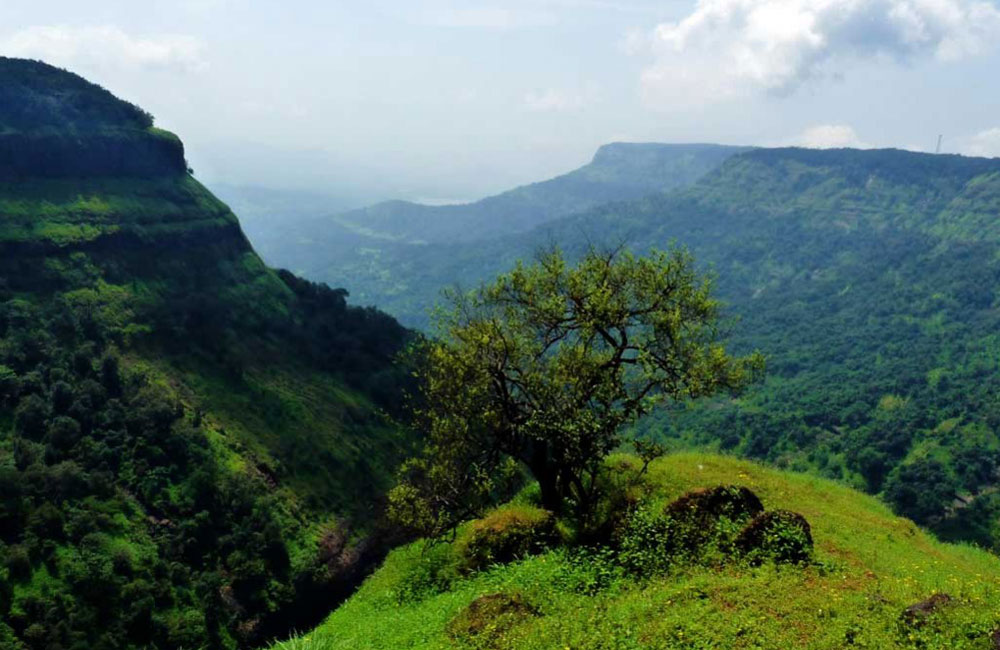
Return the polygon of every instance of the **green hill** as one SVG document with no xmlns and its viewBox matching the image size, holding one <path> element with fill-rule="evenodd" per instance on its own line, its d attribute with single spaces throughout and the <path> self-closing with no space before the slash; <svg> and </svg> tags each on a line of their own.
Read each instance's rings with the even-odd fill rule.
<svg viewBox="0 0 1000 650">
<path fill-rule="evenodd" d="M 681 446 L 707 446 L 838 479 L 884 497 L 902 513 L 948 537 L 1000 548 L 995 522 L 1000 506 L 996 491 L 1000 417 L 997 329 L 1000 244 L 996 231 L 1000 209 L 1000 161 L 894 151 L 760 149 L 735 155 L 690 188 L 604 206 L 556 220 L 527 233 L 468 244 L 436 244 L 388 249 L 370 267 L 358 266 L 350 284 L 371 301 L 409 323 L 423 325 L 442 288 L 458 282 L 469 288 L 556 242 L 572 255 L 592 246 L 627 244 L 637 251 L 674 242 L 690 248 L 696 259 L 717 275 L 717 290 L 735 321 L 725 327 L 736 352 L 760 349 L 769 357 L 768 381 L 740 400 L 680 409 L 640 425 L 639 431 Z"/>
<path fill-rule="evenodd" d="M 985 551 L 938 542 L 906 520 L 893 516 L 882 503 L 834 482 L 766 468 L 754 463 L 712 455 L 676 454 L 655 462 L 649 470 L 652 509 L 695 489 L 735 483 L 755 491 L 767 509 L 786 509 L 802 514 L 810 524 L 815 547 L 811 561 L 804 565 L 755 564 L 718 558 L 677 561 L 656 574 L 636 577 L 620 571 L 605 553 L 557 550 L 472 573 L 448 573 L 449 558 L 462 554 L 461 541 L 428 546 L 422 541 L 395 551 L 355 595 L 316 630 L 275 647 L 282 650 L 445 648 L 587 649 L 834 648 L 992 648 L 991 635 L 998 622 L 994 605 L 1000 593 L 1000 560 Z M 936 596 L 938 601 L 949 600 L 928 615 L 912 614 L 909 624 L 903 610 Z"/>
<path fill-rule="evenodd" d="M 411 335 L 382 312 L 348 306 L 347 293 L 268 269 L 249 245 L 233 213 L 188 174 L 179 139 L 152 127 L 152 117 L 75 75 L 35 62 L 0 58 L 0 648 L 248 648 L 320 619 L 384 551 L 387 535 L 379 523 L 379 500 L 410 440 L 393 419 L 403 378 L 392 359 Z"/>
</svg>

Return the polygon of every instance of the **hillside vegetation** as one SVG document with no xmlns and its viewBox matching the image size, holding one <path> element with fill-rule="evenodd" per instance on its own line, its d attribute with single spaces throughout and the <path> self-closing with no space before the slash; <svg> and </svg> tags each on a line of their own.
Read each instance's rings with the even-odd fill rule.
<svg viewBox="0 0 1000 650">
<path fill-rule="evenodd" d="M 638 432 L 682 447 L 707 446 L 842 480 L 868 492 L 881 494 L 901 513 L 945 536 L 1000 548 L 996 519 L 1000 414 L 997 286 L 1000 279 L 1000 239 L 995 231 L 1000 207 L 1000 161 L 894 151 L 762 149 L 736 154 L 689 189 L 604 206 L 546 224 L 528 233 L 476 243 L 397 248 L 395 256 L 383 255 L 378 266 L 352 277 L 352 283 L 381 307 L 408 322 L 423 326 L 442 289 L 459 282 L 467 289 L 556 243 L 573 258 L 592 245 L 614 247 L 624 243 L 637 252 L 674 243 L 688 247 L 697 260 L 716 275 L 717 293 L 734 319 L 725 328 L 735 352 L 760 349 L 768 358 L 768 380 L 739 400 L 718 400 L 706 405 L 677 409 L 640 425 Z"/>
<path fill-rule="evenodd" d="M 753 490 L 768 510 L 785 509 L 802 514 L 810 525 L 815 548 L 806 563 L 747 562 L 712 553 L 698 553 L 661 565 L 659 571 L 634 575 L 605 551 L 557 548 L 521 560 L 470 571 L 461 566 L 468 553 L 469 528 L 460 531 L 456 541 L 432 545 L 421 541 L 394 551 L 380 570 L 319 628 L 276 647 L 281 650 L 449 648 L 573 649 L 732 648 L 992 648 L 991 635 L 998 622 L 994 604 L 1000 592 L 1000 561 L 994 555 L 968 547 L 940 543 L 908 521 L 894 516 L 877 500 L 830 481 L 771 469 L 726 457 L 686 453 L 657 460 L 649 468 L 644 509 L 654 511 L 691 490 L 733 483 Z M 612 459 L 636 471 L 636 460 Z M 516 507 L 524 509 L 533 498 L 529 492 Z M 903 611 L 919 603 L 926 603 L 907 614 Z"/>
<path fill-rule="evenodd" d="M 404 378 L 392 363 L 411 335 L 382 312 L 348 306 L 347 293 L 269 269 L 252 250 L 232 212 L 187 173 L 179 139 L 151 129 L 151 117 L 76 76 L 32 61 L 0 60 L 0 144 L 0 178 L 0 648 L 248 648 L 320 619 L 381 554 L 387 545 L 378 503 L 410 438 L 393 420 Z M 163 140 L 177 143 L 164 164 L 150 162 L 142 147 Z"/>
</svg>

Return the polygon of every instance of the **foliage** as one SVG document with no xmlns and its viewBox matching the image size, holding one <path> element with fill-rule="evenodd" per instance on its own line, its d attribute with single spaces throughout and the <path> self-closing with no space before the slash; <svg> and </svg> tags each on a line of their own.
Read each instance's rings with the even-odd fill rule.
<svg viewBox="0 0 1000 650">
<path fill-rule="evenodd" d="M 510 473 L 510 461 L 516 461 L 539 482 L 542 507 L 559 514 L 569 501 L 583 523 L 594 512 L 605 457 L 619 445 L 621 429 L 665 401 L 701 397 L 722 390 L 739 390 L 763 367 L 760 355 L 733 359 L 716 340 L 717 302 L 710 297 L 710 283 L 697 277 L 690 256 L 680 251 L 654 253 L 640 259 L 627 252 L 588 253 L 576 267 L 570 267 L 557 249 L 542 256 L 534 266 L 522 265 L 471 295 L 454 294 L 454 309 L 441 315 L 441 339 L 426 343 L 418 370 L 422 400 L 418 414 L 428 433 L 426 453 L 404 470 L 403 483 L 391 496 L 395 513 L 404 525 L 422 525 L 430 535 L 447 531 L 489 502 Z"/>
<path fill-rule="evenodd" d="M 556 241 L 573 261 L 594 245 L 626 243 L 637 250 L 677 242 L 689 248 L 699 262 L 715 274 L 718 297 L 725 302 L 725 333 L 734 353 L 761 350 L 768 358 L 768 378 L 736 400 L 720 399 L 663 410 L 637 423 L 636 436 L 676 448 L 706 448 L 735 453 L 841 480 L 887 498 L 896 507 L 944 536 L 1000 549 L 999 500 L 994 495 L 1000 424 L 1000 318 L 995 287 L 1000 283 L 1000 237 L 995 216 L 1000 208 L 1000 163 L 994 160 L 893 151 L 814 151 L 783 149 L 737 153 L 692 187 L 665 195 L 606 205 L 549 223 L 526 234 L 458 245 L 388 246 L 334 277 L 317 268 L 315 277 L 344 278 L 355 292 L 411 324 L 425 325 L 425 313 L 443 287 L 487 279 Z"/>
</svg>

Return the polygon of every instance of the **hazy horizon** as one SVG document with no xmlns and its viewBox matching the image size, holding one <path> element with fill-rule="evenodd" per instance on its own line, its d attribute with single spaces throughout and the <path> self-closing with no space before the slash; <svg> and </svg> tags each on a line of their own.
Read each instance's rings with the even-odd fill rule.
<svg viewBox="0 0 1000 650">
<path fill-rule="evenodd" d="M 393 198 L 439 202 L 469 200 L 563 173 L 586 163 L 600 145 L 613 141 L 710 142 L 723 144 L 886 147 L 931 151 L 943 133 L 943 152 L 1000 156 L 1000 88 L 979 83 L 1000 69 L 1000 7 L 994 0 L 632 0 L 521 0 L 502 4 L 380 1 L 331 5 L 310 0 L 250 5 L 240 0 L 186 0 L 142 3 L 102 0 L 84 5 L 58 0 L 43 3 L 12 0 L 0 8 L 0 54 L 41 59 L 72 70 L 153 112 L 159 124 L 183 137 L 196 175 L 206 183 L 308 190 L 359 202 Z"/>
</svg>

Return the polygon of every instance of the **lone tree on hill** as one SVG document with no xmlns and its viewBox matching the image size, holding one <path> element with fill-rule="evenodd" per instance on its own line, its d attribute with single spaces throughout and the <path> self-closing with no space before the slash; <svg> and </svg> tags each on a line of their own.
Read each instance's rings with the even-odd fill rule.
<svg viewBox="0 0 1000 650">
<path fill-rule="evenodd" d="M 745 386 L 764 366 L 759 354 L 741 358 L 730 357 L 717 341 L 718 302 L 711 297 L 711 281 L 696 274 L 691 256 L 680 249 L 638 257 L 624 251 L 601 253 L 591 250 L 576 267 L 570 267 L 558 249 L 541 255 L 535 265 L 518 264 L 513 271 L 469 294 L 451 292 L 451 308 L 438 314 L 439 338 L 425 342 L 417 352 L 422 404 L 416 412 L 429 437 L 422 455 L 404 464 L 399 485 L 390 494 L 390 514 L 399 522 L 431 534 L 440 534 L 484 510 L 525 467 L 539 484 L 543 507 L 556 513 L 571 505 L 581 517 L 595 505 L 604 458 L 620 444 L 620 430 L 665 401 L 698 397 Z"/>
</svg>

